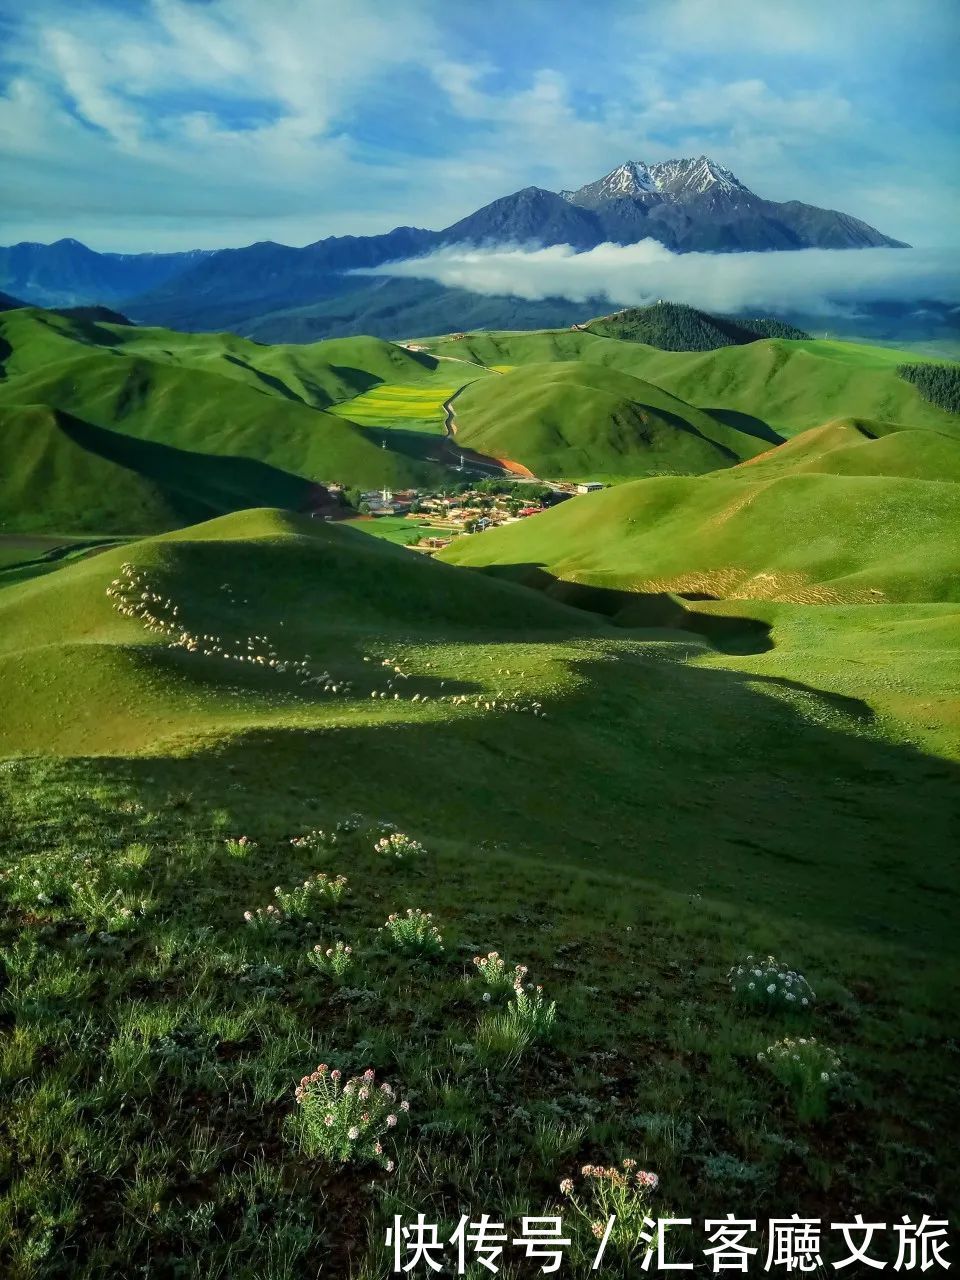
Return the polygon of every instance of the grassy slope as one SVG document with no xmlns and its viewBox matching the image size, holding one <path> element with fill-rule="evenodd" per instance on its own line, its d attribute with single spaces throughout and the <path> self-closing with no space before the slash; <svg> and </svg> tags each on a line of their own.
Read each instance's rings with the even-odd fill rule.
<svg viewBox="0 0 960 1280">
<path fill-rule="evenodd" d="M 37 450 L 61 479 L 69 465 L 79 479 L 72 499 L 62 485 L 50 498 L 57 527 L 66 530 L 143 532 L 193 521 L 224 510 L 267 503 L 300 506 L 311 482 L 339 480 L 376 485 L 424 484 L 441 480 L 446 469 L 432 458 L 437 446 L 416 423 L 392 432 L 388 448 L 381 448 L 383 434 L 327 412 L 324 407 L 367 391 L 385 378 L 436 380 L 433 360 L 372 339 L 334 341 L 305 349 L 263 348 L 228 335 L 184 335 L 76 320 L 34 311 L 15 311 L 0 320 L 0 339 L 8 348 L 0 397 L 8 421 L 22 424 L 0 434 L 6 478 L 3 515 L 7 529 L 34 529 L 39 522 Z M 70 449 L 61 432 L 46 431 L 23 453 L 24 406 L 48 406 L 75 421 Z M 77 448 L 108 455 L 129 469 L 129 476 L 113 472 L 105 492 L 103 461 L 93 456 L 80 465 Z M 124 444 L 125 437 L 152 444 L 152 450 Z M 444 392 L 427 392 L 432 404 Z M 142 495 L 159 492 L 163 497 L 147 500 Z"/>
<path fill-rule="evenodd" d="M 64 532 L 95 531 L 106 534 L 153 533 L 255 504 L 269 494 L 275 505 L 296 508 L 305 504 L 310 488 L 308 481 L 250 458 L 198 454 L 106 430 L 43 405 L 0 407 L 0 448 L 7 464 L 0 474 L 0 527 L 6 533 L 57 530 Z"/>
<path fill-rule="evenodd" d="M 534 519 L 457 541 L 442 554 L 453 563 L 476 566 L 538 566 L 557 578 L 621 591 L 694 593 L 726 598 L 771 598 L 812 602 L 869 601 L 870 597 L 912 602 L 956 599 L 960 551 L 947 532 L 960 526 L 960 485 L 892 477 L 800 474 L 754 480 L 742 477 L 666 478 L 638 481 L 564 504 Z"/>
<path fill-rule="evenodd" d="M 925 401 L 916 389 L 897 376 L 896 367 L 910 357 L 896 350 L 836 341 L 793 341 L 771 339 L 705 353 L 659 351 L 641 344 L 614 340 L 581 331 L 558 330 L 535 333 L 494 333 L 470 335 L 464 339 L 435 338 L 426 341 L 433 353 L 465 356 L 485 364 L 521 364 L 551 360 L 580 360 L 615 368 L 652 383 L 692 405 L 710 412 L 722 411 L 731 425 L 754 431 L 764 426 L 786 437 L 837 418 L 860 417 L 960 435 L 959 420 Z"/>
<path fill-rule="evenodd" d="M 466 388 L 455 401 L 458 441 L 489 455 L 515 459 L 543 477 L 608 478 L 661 473 L 698 473 L 725 467 L 764 450 L 779 438 L 767 432 L 765 440 L 730 427 L 712 415 L 696 409 L 645 381 L 613 369 L 575 361 L 524 365 L 495 378 L 483 379 Z"/>
<path fill-rule="evenodd" d="M 102 909 L 95 892 L 68 908 L 31 906 L 45 933 L 0 889 L 0 931 L 17 970 L 8 993 L 20 1030 L 0 1064 L 0 1080 L 17 1083 L 17 1111 L 4 1121 L 18 1171 L 0 1217 L 0 1252 L 19 1260 L 16 1274 L 89 1276 L 190 1257 L 187 1275 L 216 1264 L 245 1279 L 269 1273 L 263 1250 L 296 1248 L 285 1214 L 307 1225 L 297 1258 L 373 1277 L 385 1273 L 368 1246 L 395 1210 L 362 1170 L 332 1171 L 287 1143 L 291 1081 L 321 1060 L 355 1071 L 371 1062 L 411 1095 L 411 1138 L 400 1135 L 396 1194 L 447 1219 L 479 1203 L 546 1213 L 560 1179 L 586 1160 L 636 1154 L 663 1176 L 663 1208 L 784 1214 L 796 1203 L 820 1213 L 853 1200 L 892 1215 L 907 1177 L 937 1204 L 950 1202 L 957 1168 L 949 1131 L 954 924 L 936 905 L 956 890 L 951 824 L 958 769 L 911 744 L 929 708 L 903 698 L 899 721 L 878 698 L 878 675 L 905 696 L 936 659 L 944 610 L 814 610 L 765 603 L 780 644 L 765 653 L 729 656 L 676 633 L 628 633 L 519 588 L 441 565 L 343 529 L 256 510 L 102 555 L 0 594 L 0 749 L 81 756 L 70 768 L 27 761 L 0 777 L 0 825 L 29 882 L 60 856 L 89 856 L 103 893 L 148 906 L 116 943 L 98 943 Z M 809 1030 L 840 1049 L 848 1073 L 827 1121 L 802 1122 L 754 1055 L 792 1024 L 733 1012 L 723 984 L 726 965 L 749 950 L 780 952 L 813 975 L 822 1003 Z M 344 910 L 301 932 L 255 941 L 240 914 L 317 867 L 288 838 L 356 810 L 397 822 L 429 845 L 421 864 L 386 866 L 365 849 L 326 857 L 354 889 Z M 298 679 L 173 649 L 112 609 L 104 591 L 123 559 L 135 562 L 197 632 L 263 636 L 356 684 L 348 697 L 301 686 Z M 479 1004 L 459 982 L 475 951 L 492 947 L 529 964 L 560 1004 L 556 1040 L 512 1064 L 471 1056 Z M 448 946 L 440 962 L 416 967 L 391 959 L 375 936 L 389 909 L 433 908 Z M 361 966 L 341 994 L 304 966 L 307 947 L 336 936 L 355 943 Z M 486 699 L 516 687 L 545 704 L 547 719 L 451 705 L 450 693 L 481 690 Z M 386 656 L 409 672 L 400 701 L 369 698 L 387 679 Z M 222 836 L 246 831 L 261 842 L 254 857 L 227 859 Z M 330 1213 L 331 1196 L 349 1195 L 357 1213 Z M 216 1222 L 189 1216 L 200 1195 Z M 43 1251 L 39 1224 L 53 1220 L 52 1246 Z M 42 1260 L 26 1271 L 24 1240 Z"/>
</svg>

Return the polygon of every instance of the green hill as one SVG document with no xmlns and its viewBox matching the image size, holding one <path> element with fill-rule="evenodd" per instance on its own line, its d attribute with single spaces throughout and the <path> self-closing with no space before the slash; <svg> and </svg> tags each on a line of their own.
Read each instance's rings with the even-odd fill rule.
<svg viewBox="0 0 960 1280">
<path fill-rule="evenodd" d="M 461 357 L 490 366 L 511 366 L 569 359 L 609 367 L 650 382 L 682 400 L 747 431 L 765 429 L 786 437 L 838 418 L 857 417 L 960 436 L 960 418 L 928 402 L 916 387 L 897 375 L 906 354 L 891 349 L 837 341 L 794 341 L 772 338 L 702 353 L 662 351 L 636 342 L 619 341 L 576 329 L 533 333 L 487 333 L 424 340 L 434 354 Z"/>
<path fill-rule="evenodd" d="M 835 427 L 827 450 L 822 448 L 826 430 L 809 433 L 756 460 L 716 476 L 640 480 L 566 503 L 542 516 L 454 542 L 442 555 L 453 563 L 497 570 L 532 584 L 560 582 L 614 593 L 607 611 L 635 617 L 633 597 L 669 593 L 697 599 L 767 599 L 807 603 L 960 601 L 960 546 L 952 535 L 960 525 L 960 485 L 946 478 L 960 470 L 960 442 L 936 436 L 928 450 L 925 433 L 896 433 L 866 441 L 854 427 Z"/>
<path fill-rule="evenodd" d="M 250 505 L 304 505 L 312 484 L 336 481 L 371 486 L 440 483 L 448 472 L 430 432 L 408 429 L 386 433 L 327 410 L 393 378 L 412 385 L 438 383 L 437 402 L 448 385 L 442 376 L 451 366 L 375 339 L 336 340 L 309 348 L 264 348 L 229 335 L 182 335 L 30 310 L 13 311 L 0 317 L 0 340 L 6 352 L 0 398 L 4 429 L 0 434 L 0 468 L 4 476 L 2 518 L 7 529 L 145 533 Z M 29 435 L 37 407 L 51 411 L 34 440 Z M 103 472 L 104 457 L 127 467 L 127 476 Z M 43 479 L 49 474 L 54 487 L 46 494 Z M 77 474 L 73 490 L 66 473 Z"/>
<path fill-rule="evenodd" d="M 541 476 L 586 479 L 612 479 L 658 473 L 695 474 L 726 467 L 764 450 L 780 438 L 766 431 L 759 437 L 739 430 L 640 379 L 611 368 L 573 361 L 527 364 L 496 377 L 475 381 L 456 398 L 457 441 L 492 457 L 514 459 Z"/>
<path fill-rule="evenodd" d="M 733 345 L 743 345 L 763 338 L 810 339 L 809 334 L 783 322 L 768 318 L 748 319 L 714 316 L 689 306 L 667 302 L 661 302 L 649 306 L 627 309 L 589 321 L 583 328 L 600 336 L 638 342 L 668 351 L 705 351 Z"/>
<path fill-rule="evenodd" d="M 781 446 L 750 459 L 743 465 L 750 468 L 750 476 L 785 473 L 826 472 L 837 475 L 878 475 L 923 480 L 960 482 L 960 437 L 943 435 L 936 431 L 901 429 L 892 424 L 858 419 L 846 419 L 829 423 L 796 436 Z"/>
<path fill-rule="evenodd" d="M 0 533 L 47 531 L 141 534 L 161 531 L 254 505 L 269 494 L 276 505 L 297 509 L 309 504 L 310 482 L 250 458 L 200 454 L 110 431 L 41 405 L 0 407 L 0 455 L 6 463 L 0 473 Z"/>
<path fill-rule="evenodd" d="M 585 1162 L 634 1154 L 661 1179 L 663 1212 L 722 1215 L 746 1181 L 778 1215 L 829 1196 L 892 1219 L 911 1177 L 933 1204 L 953 1203 L 958 1171 L 954 1119 L 955 922 L 940 906 L 955 894 L 957 605 L 803 606 L 771 601 L 674 602 L 674 624 L 696 608 L 731 640 L 661 626 L 632 631 L 522 588 L 280 510 L 251 510 L 101 553 L 0 593 L 0 920 L 4 1013 L 0 1115 L 11 1173 L 0 1189 L 0 1267 L 26 1280 L 174 1272 L 188 1276 L 386 1275 L 391 1261 L 381 1246 L 397 1206 L 429 1204 L 438 1221 L 455 1222 L 467 1198 L 538 1214 Z M 294 1088 L 320 1062 L 357 1077 L 370 1066 L 410 1107 L 381 1136 L 394 1170 L 319 1157 L 306 1144 Z M 809 1030 L 842 1057 L 841 1077 L 814 1112 L 757 1059 L 772 1041 Z M 734 1002 L 727 975 L 747 954 L 774 955 L 807 974 L 818 996 L 814 1009 L 756 1009 Z M 552 1023 L 511 1035 L 510 991 L 488 990 L 470 959 L 494 950 L 542 984 Z M 739 467 L 711 477 L 638 480 L 529 520 L 518 533 L 643 492 L 752 490 Z M 418 908 L 431 913 L 444 948 L 424 957 L 393 949 L 387 919 Z M 420 842 L 404 860 L 380 851 L 389 823 Z M 587 1268 L 595 1254 L 590 1215 L 569 1228 Z M 322 971 L 322 957 L 342 940 L 353 965 L 341 978 Z M 310 894 L 318 873 L 348 878 L 341 901 Z M 766 487 L 847 482 L 849 476 L 770 477 Z M 636 1275 L 635 1263 L 611 1252 L 610 1276 Z M 459 545 L 499 545 L 491 533 Z"/>
</svg>

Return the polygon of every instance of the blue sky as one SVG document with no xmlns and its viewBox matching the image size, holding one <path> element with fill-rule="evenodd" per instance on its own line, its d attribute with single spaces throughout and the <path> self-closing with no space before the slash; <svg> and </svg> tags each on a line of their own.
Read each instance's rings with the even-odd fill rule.
<svg viewBox="0 0 960 1280">
<path fill-rule="evenodd" d="M 591 181 L 628 157 L 652 161 L 707 152 L 761 195 L 842 209 L 919 246 L 958 243 L 960 84 L 955 73 L 960 19 L 957 0 L 592 0 L 485 0 L 481 3 L 364 0 L 58 0 L 0 0 L 0 243 L 74 236 L 96 248 L 129 251 L 241 245 L 266 238 L 301 245 L 330 234 L 378 232 L 400 224 L 441 227 L 496 197 L 532 183 L 557 190 Z"/>
</svg>

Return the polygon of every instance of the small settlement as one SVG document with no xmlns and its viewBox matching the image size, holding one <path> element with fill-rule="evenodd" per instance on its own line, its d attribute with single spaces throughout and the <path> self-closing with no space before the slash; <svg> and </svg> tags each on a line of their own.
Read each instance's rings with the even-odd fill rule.
<svg viewBox="0 0 960 1280">
<path fill-rule="evenodd" d="M 443 548 L 458 536 L 482 532 L 489 528 L 530 518 L 577 495 L 604 488 L 600 483 L 528 482 L 503 479 L 460 484 L 440 491 L 382 489 L 350 493 L 351 510 L 346 504 L 346 494 L 336 485 L 324 486 L 330 494 L 345 504 L 335 516 L 327 509 L 313 513 L 320 518 L 353 518 L 397 525 L 399 520 L 410 525 L 409 537 L 403 529 L 398 540 L 415 552 L 431 554 Z"/>
</svg>

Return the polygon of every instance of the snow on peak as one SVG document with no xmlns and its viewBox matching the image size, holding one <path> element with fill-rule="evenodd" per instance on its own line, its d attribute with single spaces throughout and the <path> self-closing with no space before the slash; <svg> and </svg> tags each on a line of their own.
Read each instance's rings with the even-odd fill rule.
<svg viewBox="0 0 960 1280">
<path fill-rule="evenodd" d="M 725 193 L 748 190 L 732 172 L 704 155 L 697 158 L 687 158 L 667 161 L 651 166 L 650 171 L 657 184 L 657 189 L 666 194 L 703 194 L 712 189 Z"/>
<path fill-rule="evenodd" d="M 713 191 L 724 194 L 750 193 L 731 171 L 702 154 L 699 158 L 676 159 L 649 165 L 642 161 L 626 161 L 600 179 L 575 191 L 563 191 L 559 194 L 569 201 L 594 203 L 608 199 L 637 196 L 651 193 L 679 198 L 704 194 Z"/>
<path fill-rule="evenodd" d="M 612 197 L 620 195 L 632 195 L 644 191 L 648 192 L 657 190 L 656 184 L 647 166 L 643 162 L 627 161 L 601 179 L 599 185 L 601 192 Z"/>
</svg>

